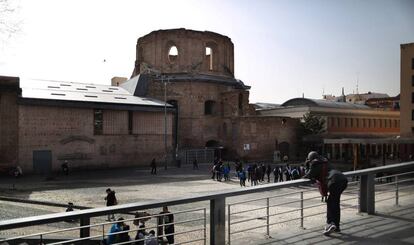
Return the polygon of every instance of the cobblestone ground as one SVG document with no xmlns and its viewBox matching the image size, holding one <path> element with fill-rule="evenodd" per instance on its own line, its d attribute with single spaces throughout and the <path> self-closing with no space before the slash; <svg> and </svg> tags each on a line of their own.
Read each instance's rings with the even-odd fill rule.
<svg viewBox="0 0 414 245">
<path fill-rule="evenodd" d="M 110 188 L 116 191 L 117 198 L 120 204 L 151 200 L 157 200 L 196 195 L 219 190 L 237 189 L 241 188 L 235 176 L 228 182 L 217 182 L 210 178 L 209 165 L 201 165 L 199 170 L 193 170 L 188 166 L 180 168 L 171 168 L 167 170 L 159 169 L 158 175 L 150 175 L 148 170 L 136 169 L 124 169 L 75 173 L 65 176 L 58 175 L 47 181 L 37 176 L 24 177 L 15 182 L 11 179 L 0 179 L 0 195 L 25 199 L 62 203 L 72 202 L 76 205 L 94 207 L 100 207 L 105 206 L 105 189 Z M 300 191 L 304 191 L 304 228 L 322 228 L 325 222 L 325 204 L 321 202 L 318 192 L 311 186 L 301 188 L 288 188 L 257 194 L 228 198 L 226 204 L 249 201 L 253 199 L 280 196 L 269 199 L 269 214 L 273 216 L 268 220 L 271 225 L 270 233 L 296 230 L 300 229 Z M 231 236 L 232 244 L 243 244 L 243 238 L 265 237 L 267 231 L 264 227 L 248 231 L 242 231 L 253 227 L 266 225 L 266 218 L 260 218 L 266 215 L 266 199 L 231 206 Z M 206 212 L 206 218 L 207 230 L 209 221 L 209 202 L 199 202 L 190 204 L 170 207 L 170 211 L 175 212 L 197 209 L 196 211 L 175 214 L 175 222 L 199 219 L 201 220 L 176 225 L 176 232 L 183 233 L 176 236 L 176 242 L 183 242 L 191 240 L 204 238 L 204 208 Z M 64 211 L 64 208 L 49 206 L 0 201 L 0 219 L 2 220 Z M 77 222 L 71 223 L 61 222 L 57 223 L 29 228 L 0 231 L 0 236 L 5 237 L 21 235 L 79 226 Z M 358 201 L 356 197 L 356 185 L 351 183 L 343 197 L 343 207 L 342 216 L 344 220 L 350 217 L 356 217 Z M 380 192 L 377 199 L 389 199 L 381 202 L 381 206 L 388 207 L 394 205 L 393 192 Z M 100 225 L 91 229 L 92 235 L 100 236 L 109 230 L 110 225 Z M 47 237 L 75 237 L 79 235 L 79 230 L 52 234 Z M 91 220 L 91 224 L 105 222 L 106 217 L 96 217 Z M 155 225 L 155 217 L 146 223 L 148 231 Z M 400 202 L 412 202 L 412 196 L 401 197 Z M 157 214 L 162 210 L 144 210 L 152 214 Z M 413 188 L 401 190 L 401 194 L 407 194 Z M 132 218 L 132 216 L 116 214 L 117 217 Z M 381 190 L 389 190 L 391 186 L 383 186 Z M 132 230 L 137 228 L 129 221 Z M 204 244 L 200 240 L 192 244 Z M 130 235 L 134 238 L 135 232 L 131 231 Z M 197 230 L 192 233 L 188 230 Z M 258 209 L 253 211 L 247 211 L 251 209 Z"/>
</svg>

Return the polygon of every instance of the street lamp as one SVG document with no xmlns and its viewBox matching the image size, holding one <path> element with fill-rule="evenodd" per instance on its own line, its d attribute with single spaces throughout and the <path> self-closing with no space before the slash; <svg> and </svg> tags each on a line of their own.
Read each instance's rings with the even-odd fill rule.
<svg viewBox="0 0 414 245">
<path fill-rule="evenodd" d="M 168 77 L 166 82 L 164 82 L 164 77 L 162 74 L 161 79 L 161 80 L 164 85 L 164 136 L 165 154 L 165 170 L 167 170 L 167 157 L 168 153 L 167 144 L 167 103 L 166 90 L 167 84 L 169 81 L 169 77 Z"/>
</svg>

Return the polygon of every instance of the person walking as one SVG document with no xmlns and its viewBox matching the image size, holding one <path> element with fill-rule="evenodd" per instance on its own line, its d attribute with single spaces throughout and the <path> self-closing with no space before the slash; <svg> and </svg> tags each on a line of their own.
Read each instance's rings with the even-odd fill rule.
<svg viewBox="0 0 414 245">
<path fill-rule="evenodd" d="M 174 226 L 174 215 L 170 212 L 169 211 L 167 206 L 163 206 L 163 211 L 159 213 L 160 215 L 158 218 L 158 236 L 165 234 L 166 239 L 167 239 L 169 244 L 174 244 L 174 233 L 175 229 Z"/>
<path fill-rule="evenodd" d="M 62 170 L 63 173 L 67 176 L 69 173 L 69 167 L 68 162 L 66 159 L 62 164 L 61 166 Z"/>
<path fill-rule="evenodd" d="M 150 165 L 151 167 L 151 173 L 152 175 L 156 175 L 157 173 L 157 167 L 155 158 L 153 158 Z"/>
<path fill-rule="evenodd" d="M 324 235 L 328 235 L 333 232 L 340 232 L 340 198 L 342 193 L 347 187 L 348 181 L 345 175 L 341 172 L 332 168 L 327 159 L 321 156 L 315 151 L 311 151 L 308 155 L 306 161 L 310 163 L 310 167 L 309 171 L 303 177 L 319 182 L 320 187 L 319 188 L 322 196 L 327 196 L 326 202 L 327 204 L 327 224 L 323 233 Z"/>
<path fill-rule="evenodd" d="M 105 198 L 106 202 L 106 206 L 112 206 L 117 205 L 117 199 L 114 191 L 109 188 L 105 190 L 107 195 Z M 115 220 L 115 217 L 113 213 L 112 214 L 108 214 L 107 222 L 108 221 Z"/>
<path fill-rule="evenodd" d="M 193 170 L 198 170 L 199 169 L 197 160 L 196 157 L 193 161 Z"/>
<path fill-rule="evenodd" d="M 274 183 L 278 182 L 279 172 L 279 168 L 277 165 L 273 170 L 274 179 Z"/>
<path fill-rule="evenodd" d="M 245 185 L 246 177 L 246 171 L 245 173 L 244 169 L 242 169 L 238 172 L 239 174 L 240 186 L 243 187 L 247 186 Z"/>
<path fill-rule="evenodd" d="M 269 184 L 270 182 L 270 177 L 272 170 L 270 164 L 268 164 L 266 169 L 267 181 Z"/>
<path fill-rule="evenodd" d="M 279 181 L 279 182 L 283 182 L 284 181 L 283 176 L 283 170 L 281 166 L 278 166 Z"/>
</svg>

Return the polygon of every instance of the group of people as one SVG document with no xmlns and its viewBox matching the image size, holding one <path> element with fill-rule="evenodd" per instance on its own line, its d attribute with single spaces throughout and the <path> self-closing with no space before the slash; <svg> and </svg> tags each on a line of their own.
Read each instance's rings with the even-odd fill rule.
<svg viewBox="0 0 414 245">
<path fill-rule="evenodd" d="M 224 179 L 224 181 L 229 181 L 230 179 L 230 170 L 231 172 L 230 164 L 228 163 L 224 164 L 222 160 L 220 159 L 218 159 L 214 161 L 212 169 L 212 177 L 210 177 L 214 180 L 221 181 Z"/>
<path fill-rule="evenodd" d="M 165 237 L 169 245 L 174 243 L 174 215 L 168 211 L 168 207 L 164 206 L 162 211 L 157 216 L 157 228 L 158 237 L 154 230 L 146 231 L 145 224 L 152 216 L 145 212 L 137 212 L 134 219 L 133 224 L 138 227 L 137 231 L 134 238 L 131 238 L 129 235 L 130 226 L 125 223 L 123 218 L 121 217 L 111 226 L 108 237 L 102 242 L 106 245 L 110 245 L 113 244 L 126 242 L 130 241 L 133 245 L 157 245 L 163 243 L 164 237 Z"/>
<path fill-rule="evenodd" d="M 246 169 L 243 167 L 241 162 L 237 161 L 235 162 L 236 174 L 240 182 L 240 186 L 245 187 L 247 179 L 251 186 L 259 185 L 259 183 L 266 182 L 270 183 L 273 175 L 273 183 L 279 182 L 298 179 L 304 176 L 307 171 L 309 170 L 309 166 L 304 166 L 303 164 L 297 167 L 294 167 L 287 164 L 285 166 L 279 165 L 273 167 L 269 164 L 249 164 Z M 217 174 L 221 175 L 219 171 L 214 171 L 218 168 L 216 164 L 214 164 L 213 169 L 213 179 Z M 230 167 L 228 167 L 228 172 L 230 172 Z M 224 172 L 227 172 L 224 167 Z"/>
</svg>

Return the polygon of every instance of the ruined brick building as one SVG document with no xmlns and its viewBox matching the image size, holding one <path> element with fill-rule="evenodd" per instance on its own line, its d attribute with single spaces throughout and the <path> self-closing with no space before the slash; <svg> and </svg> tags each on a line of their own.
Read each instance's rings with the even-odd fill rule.
<svg viewBox="0 0 414 245">
<path fill-rule="evenodd" d="M 142 165 L 147 166 L 153 157 L 162 160 L 165 152 L 164 141 L 167 140 L 167 146 L 172 144 L 172 123 L 173 109 L 167 106 L 167 135 L 164 134 L 164 102 L 132 96 L 124 89 L 114 86 L 56 81 L 30 80 L 13 77 L 0 76 L 0 173 L 5 172 L 16 166 L 20 166 L 24 173 L 36 173 L 47 174 L 53 171 L 59 171 L 63 162 L 68 159 L 71 169 L 82 169 L 107 168 Z"/>
<path fill-rule="evenodd" d="M 213 32 L 182 29 L 154 31 L 138 39 L 136 47 L 136 60 L 131 79 L 115 84 L 123 87 L 136 96 L 155 98 L 161 100 L 165 99 L 177 109 L 174 122 L 175 142 L 173 147 L 179 151 L 185 149 L 210 147 L 220 149 L 224 158 L 239 158 L 269 160 L 273 158 L 273 154 L 277 149 L 283 155 L 293 156 L 296 137 L 296 130 L 299 120 L 290 118 L 258 115 L 253 106 L 249 102 L 249 91 L 250 87 L 234 77 L 234 47 L 230 38 Z"/>
<path fill-rule="evenodd" d="M 72 168 L 98 168 L 132 166 L 147 166 L 154 156 L 162 162 L 166 157 L 171 160 L 176 156 L 191 149 L 215 149 L 216 157 L 231 159 L 239 158 L 263 160 L 272 160 L 276 150 L 282 155 L 294 156 L 298 119 L 257 114 L 253 106 L 249 104 L 249 87 L 234 77 L 234 47 L 230 38 L 213 32 L 205 32 L 181 29 L 155 31 L 138 39 L 135 66 L 131 79 L 116 78 L 112 80 L 112 86 L 61 81 L 26 80 L 15 77 L 0 77 L 0 172 L 19 165 L 25 173 L 35 172 L 46 173 L 59 170 L 63 161 L 68 160 Z"/>
</svg>

